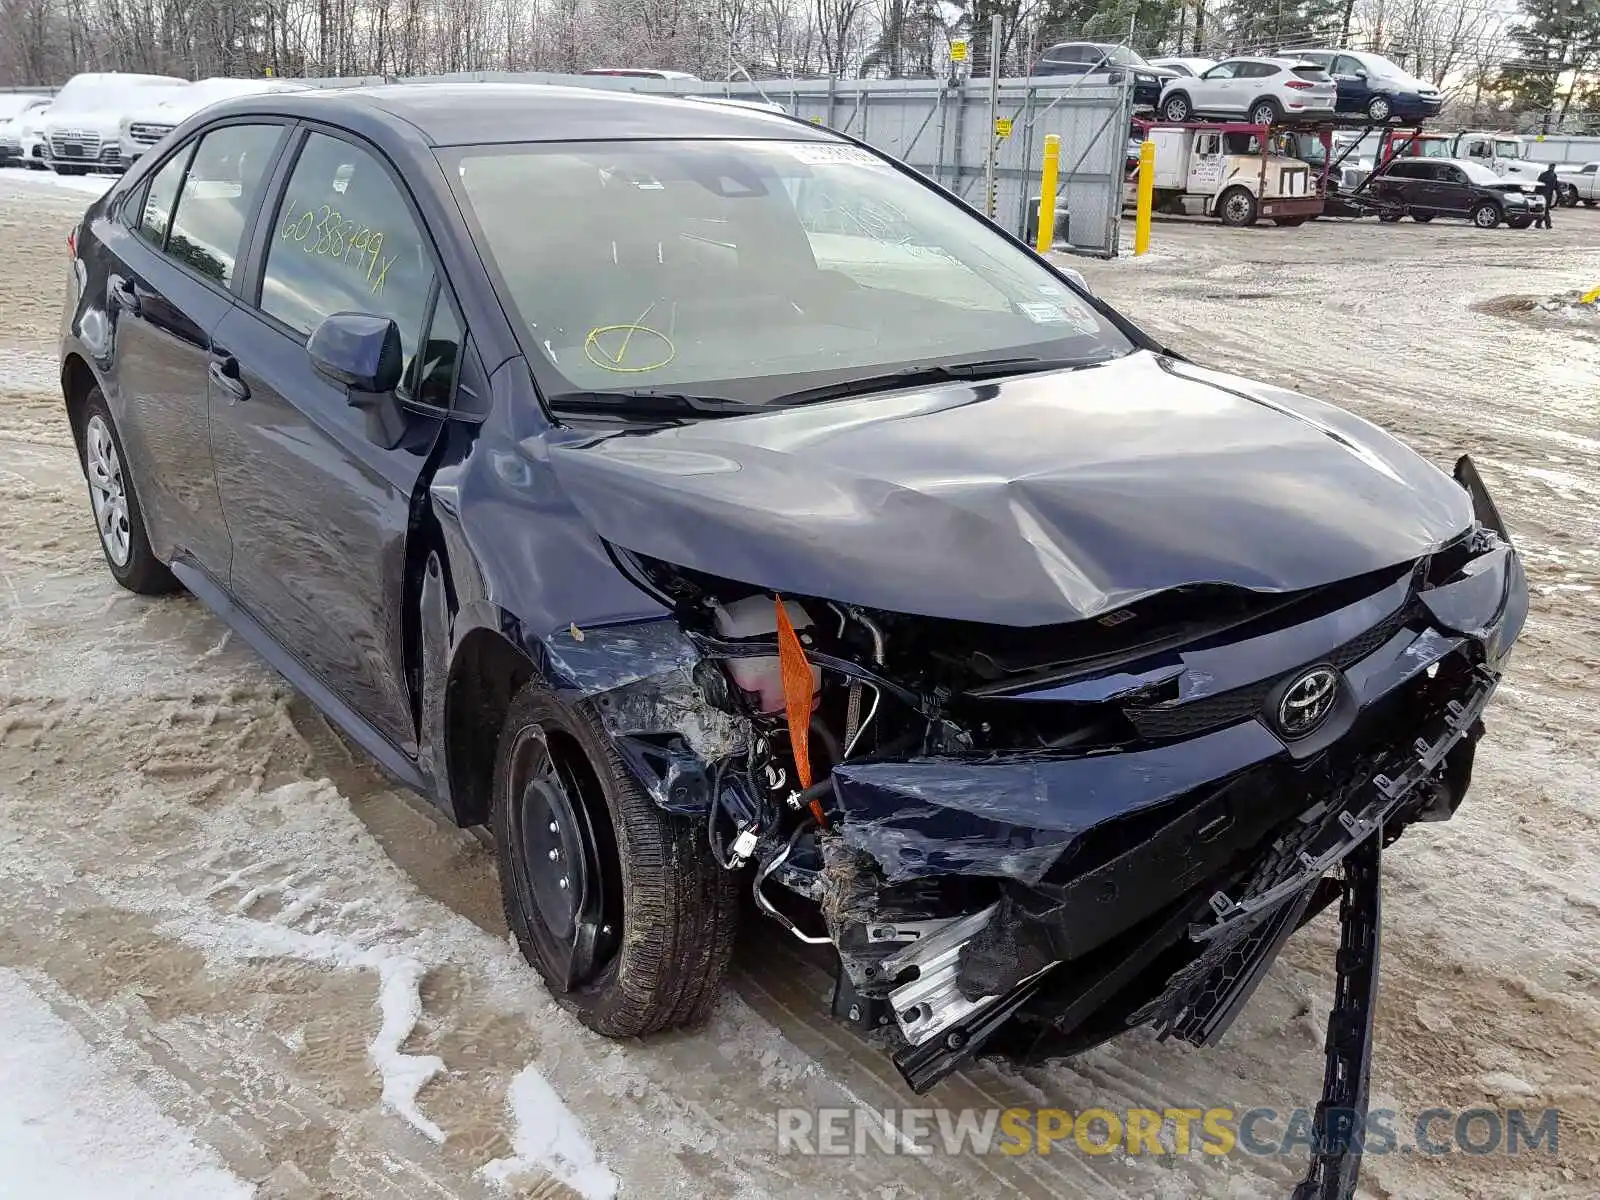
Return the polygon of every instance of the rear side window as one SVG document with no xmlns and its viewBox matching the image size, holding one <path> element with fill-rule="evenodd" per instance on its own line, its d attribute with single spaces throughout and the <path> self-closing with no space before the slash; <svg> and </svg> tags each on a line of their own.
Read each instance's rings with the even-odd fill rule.
<svg viewBox="0 0 1600 1200">
<path fill-rule="evenodd" d="M 194 147 L 192 143 L 173 155 L 151 178 L 142 208 L 138 215 L 136 229 L 137 234 L 158 250 L 164 249 L 172 212 Z"/>
<path fill-rule="evenodd" d="M 245 225 L 260 194 L 266 170 L 282 133 L 282 125 L 230 125 L 204 133 L 191 161 L 179 195 L 166 247 L 168 255 L 223 287 L 230 286 Z"/>
<path fill-rule="evenodd" d="M 1241 78 L 1265 78 L 1277 74 L 1280 68 L 1275 65 L 1266 63 L 1246 63 L 1241 65 L 1237 76 Z"/>
<path fill-rule="evenodd" d="M 1429 174 L 1427 164 L 1416 162 L 1396 162 L 1390 166 L 1390 174 L 1395 177 L 1406 179 L 1427 178 Z"/>
<path fill-rule="evenodd" d="M 289 179 L 264 265 L 260 308 L 300 335 L 309 335 L 323 319 L 334 312 L 358 312 L 393 318 L 399 326 L 408 371 L 412 369 L 435 275 L 420 230 L 389 172 L 373 154 L 351 143 L 314 132 L 307 139 Z"/>
</svg>

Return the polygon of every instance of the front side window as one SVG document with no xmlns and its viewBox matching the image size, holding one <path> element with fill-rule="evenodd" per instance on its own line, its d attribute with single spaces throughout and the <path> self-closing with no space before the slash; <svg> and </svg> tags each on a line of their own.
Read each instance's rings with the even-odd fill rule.
<svg viewBox="0 0 1600 1200">
<path fill-rule="evenodd" d="M 408 372 L 416 352 L 434 278 L 432 262 L 417 223 L 388 171 L 373 154 L 351 142 L 314 132 L 307 139 L 291 173 L 277 216 L 263 271 L 260 309 L 301 335 L 308 336 L 325 317 L 337 312 L 356 312 L 388 317 L 398 324 Z M 529 198 L 522 198 L 525 217 Z"/>
<path fill-rule="evenodd" d="M 276 124 L 222 126 L 203 135 L 191 161 L 177 201 L 166 246 L 168 255 L 224 288 L 230 286 L 244 230 L 262 188 L 266 172 L 284 127 Z"/>
<path fill-rule="evenodd" d="M 1210 69 L 1201 77 L 1206 80 L 1225 80 L 1234 78 L 1237 71 L 1241 64 L 1230 62 L 1225 62 Z"/>
<path fill-rule="evenodd" d="M 1131 352 L 1130 340 L 1039 263 L 965 208 L 859 147 L 821 142 L 652 140 L 481 147 L 458 151 L 445 159 L 506 306 L 520 323 L 545 394 L 663 388 L 762 404 L 792 393 L 941 362 L 1036 356 L 1092 363 Z"/>
<path fill-rule="evenodd" d="M 1367 73 L 1366 69 L 1355 59 L 1346 55 L 1341 55 L 1336 60 L 1333 74 L 1354 77 L 1365 77 Z"/>
<path fill-rule="evenodd" d="M 1495 155 L 1502 158 L 1521 158 L 1523 154 L 1523 147 L 1521 143 L 1514 140 L 1496 140 L 1495 145 Z"/>
</svg>

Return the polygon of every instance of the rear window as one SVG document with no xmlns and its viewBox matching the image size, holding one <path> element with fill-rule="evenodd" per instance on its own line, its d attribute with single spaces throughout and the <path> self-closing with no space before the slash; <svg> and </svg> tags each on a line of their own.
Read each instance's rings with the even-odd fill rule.
<svg viewBox="0 0 1600 1200">
<path fill-rule="evenodd" d="M 1331 77 L 1320 67 L 1312 65 L 1303 65 L 1292 68 L 1292 73 L 1300 78 L 1317 82 L 1327 81 Z"/>
</svg>

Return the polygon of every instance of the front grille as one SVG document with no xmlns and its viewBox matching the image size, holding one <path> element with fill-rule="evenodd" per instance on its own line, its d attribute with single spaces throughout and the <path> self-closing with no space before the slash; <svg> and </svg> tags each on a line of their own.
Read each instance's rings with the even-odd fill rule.
<svg viewBox="0 0 1600 1200">
<path fill-rule="evenodd" d="M 101 149 L 101 138 L 97 133 L 79 130 L 64 130 L 50 133 L 49 140 L 51 155 L 56 158 L 74 159 L 79 158 L 98 159 Z"/>
<path fill-rule="evenodd" d="M 141 145 L 150 146 L 158 142 L 176 126 L 168 124 L 137 122 L 129 125 L 129 137 L 135 142 Z"/>
<path fill-rule="evenodd" d="M 1261 711 L 1267 696 L 1278 684 L 1314 663 L 1309 662 L 1290 671 L 1228 691 L 1186 702 L 1171 702 L 1145 707 L 1128 706 L 1123 710 L 1140 736 L 1149 740 L 1170 740 L 1186 738 L 1249 719 Z M 1315 662 L 1327 662 L 1344 671 L 1385 644 L 1405 623 L 1408 608 L 1402 606 L 1381 622 L 1337 647 Z"/>
</svg>

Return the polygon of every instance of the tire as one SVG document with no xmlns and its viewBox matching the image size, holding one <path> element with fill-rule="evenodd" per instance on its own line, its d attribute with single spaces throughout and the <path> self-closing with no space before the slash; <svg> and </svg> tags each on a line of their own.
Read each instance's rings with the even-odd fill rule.
<svg viewBox="0 0 1600 1200">
<path fill-rule="evenodd" d="M 1259 125 L 1273 125 L 1281 119 L 1281 109 L 1275 100 L 1267 98 L 1257 101 L 1251 108 L 1249 114 L 1249 123 Z"/>
<path fill-rule="evenodd" d="M 737 917 L 739 875 L 716 866 L 705 839 L 705 823 L 665 813 L 638 787 L 597 718 L 585 707 L 568 708 L 534 682 L 516 693 L 504 723 L 496 755 L 491 821 L 497 849 L 505 915 L 525 958 L 540 971 L 557 1002 L 594 1031 L 609 1037 L 633 1037 L 701 1022 L 710 1014 L 730 962 Z"/>
<path fill-rule="evenodd" d="M 1506 223 L 1509 228 L 1521 230 L 1529 228 L 1532 223 L 1531 219 L 1525 219 L 1508 220 Z"/>
<path fill-rule="evenodd" d="M 1574 185 L 1561 185 L 1558 189 L 1558 204 L 1562 207 L 1575 207 L 1579 202 L 1578 192 Z"/>
<path fill-rule="evenodd" d="M 151 548 L 126 457 L 113 419 L 101 392 L 95 387 L 85 400 L 80 455 L 103 554 L 111 573 L 120 585 L 136 594 L 153 595 L 172 593 L 181 585 Z"/>
<path fill-rule="evenodd" d="M 1372 121 L 1387 122 L 1393 114 L 1392 102 L 1385 96 L 1376 95 L 1370 98 L 1366 107 L 1366 114 Z"/>
<path fill-rule="evenodd" d="M 1258 203 L 1255 196 L 1244 187 L 1234 186 L 1227 189 L 1219 196 L 1215 206 L 1215 210 L 1223 224 L 1234 227 L 1247 227 L 1255 224 L 1258 213 Z"/>
<path fill-rule="evenodd" d="M 1585 198 L 1580 202 L 1585 206 L 1591 208 L 1595 207 L 1600 202 L 1592 198 Z"/>
<path fill-rule="evenodd" d="M 1436 214 L 1430 211 L 1413 211 L 1411 214 L 1413 220 L 1419 223 L 1426 223 L 1432 221 Z"/>
<path fill-rule="evenodd" d="M 1302 225 L 1308 218 L 1305 216 L 1283 216 L 1273 218 L 1275 225 L 1282 227 L 1296 227 Z"/>
<path fill-rule="evenodd" d="M 1378 213 L 1378 219 L 1384 223 L 1398 223 L 1406 214 L 1404 209 L 1396 209 Z"/>
<path fill-rule="evenodd" d="M 1495 228 L 1500 222 L 1502 217 L 1500 208 L 1492 202 L 1484 200 L 1472 208 L 1470 218 L 1473 225 L 1478 228 L 1489 229 Z"/>
<path fill-rule="evenodd" d="M 1160 116 L 1163 121 L 1181 123 L 1191 121 L 1194 117 L 1192 106 L 1185 92 L 1177 91 L 1164 98 L 1160 103 Z"/>
</svg>

